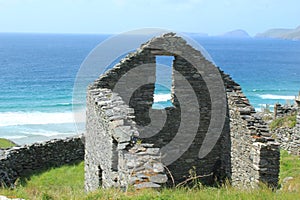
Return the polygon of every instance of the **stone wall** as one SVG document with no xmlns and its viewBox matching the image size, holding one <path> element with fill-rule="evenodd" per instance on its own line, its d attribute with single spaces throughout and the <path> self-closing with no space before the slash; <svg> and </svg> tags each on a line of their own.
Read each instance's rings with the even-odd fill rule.
<svg viewBox="0 0 300 200">
<path fill-rule="evenodd" d="M 291 104 L 291 105 L 287 104 L 283 105 L 277 103 L 274 107 L 274 118 L 272 119 L 281 118 L 287 116 L 297 115 L 296 116 L 296 126 L 292 128 L 284 127 L 279 127 L 272 130 L 272 137 L 276 139 L 276 141 L 280 144 L 280 148 L 285 150 L 292 154 L 296 155 L 300 155 L 300 133 L 299 129 L 300 125 L 299 108 L 297 99 L 300 97 L 296 97 L 295 102 L 295 104 Z M 261 113 L 262 115 L 260 116 L 267 116 L 270 114 L 266 113 Z M 268 122 L 271 123 L 272 121 Z"/>
<path fill-rule="evenodd" d="M 297 106 L 296 127 L 294 129 L 293 141 L 297 141 L 295 142 L 297 146 L 296 145 L 296 149 L 292 148 L 292 150 L 291 151 L 298 155 L 300 155 L 300 92 L 299 94 L 296 98 L 295 101 Z"/>
<path fill-rule="evenodd" d="M 148 151 L 153 152 L 155 148 L 161 155 L 162 163 L 158 162 L 160 157 L 150 158 L 161 165 L 166 165 L 171 174 L 168 180 L 168 184 L 179 183 L 187 179 L 190 175 L 191 169 L 199 176 L 202 183 L 211 185 L 215 183 L 221 183 L 228 178 L 234 185 L 255 187 L 260 181 L 276 187 L 278 181 L 279 165 L 279 144 L 274 142 L 266 124 L 255 112 L 248 100 L 243 94 L 240 86 L 224 73 L 203 57 L 202 53 L 189 45 L 181 38 L 171 33 L 155 38 L 144 44 L 135 52 L 130 54 L 114 67 L 99 78 L 88 88 L 87 111 L 86 147 L 85 156 L 86 190 L 91 191 L 102 185 L 103 187 L 118 186 L 125 187 L 128 183 L 136 185 L 141 183 L 146 185 L 150 180 L 150 185 L 157 183 L 143 173 L 130 173 L 130 167 L 137 159 L 142 171 L 150 165 L 150 170 L 155 171 L 154 164 L 148 165 L 143 159 L 133 158 L 138 155 L 130 152 L 135 148 L 134 141 L 136 137 L 142 140 L 142 144 L 145 143 L 143 155 Z M 173 106 L 162 109 L 152 109 L 155 78 L 155 72 L 156 62 L 155 57 L 160 55 L 173 56 L 172 95 Z M 210 127 L 220 116 L 225 118 L 224 127 L 220 130 L 215 126 L 212 139 L 217 138 L 216 142 L 210 152 L 206 156 L 199 157 L 199 149 L 206 144 L 205 138 Z M 165 120 L 161 129 L 153 125 Z M 225 111 L 223 112 L 216 102 L 221 102 Z M 171 162 L 169 158 L 175 155 L 180 156 Z M 164 171 L 160 171 L 159 177 L 165 177 Z M 217 81 L 219 75 L 222 80 L 221 85 Z M 213 81 L 213 86 L 207 84 L 207 81 Z M 225 99 L 221 99 L 220 87 Z M 190 97 L 183 100 L 178 99 L 183 96 Z M 217 93 L 220 93 L 220 98 L 214 98 Z M 164 119 L 157 116 L 165 115 Z M 195 137 L 190 133 L 196 132 Z M 136 182 L 127 181 L 137 179 Z M 183 123 L 185 128 L 181 130 Z M 197 127 L 194 131 L 193 127 Z"/>
<path fill-rule="evenodd" d="M 288 115 L 292 114 L 296 114 L 296 126 L 292 128 L 282 128 L 284 127 L 277 128 L 273 131 L 274 137 L 280 143 L 280 147 L 285 150 L 287 150 L 289 154 L 290 153 L 296 155 L 300 155 L 300 94 L 295 100 L 295 105 L 291 106 L 283 106 L 283 108 L 288 108 L 286 109 L 280 109 L 285 111 L 279 113 L 288 113 Z"/>
<path fill-rule="evenodd" d="M 283 105 L 279 104 L 275 104 L 274 109 L 274 116 L 275 120 L 277 118 L 288 116 L 289 116 L 293 115 L 297 113 L 297 106 L 295 105 L 287 105 L 289 104 Z"/>
<path fill-rule="evenodd" d="M 133 114 L 134 110 L 127 105 L 118 94 L 112 92 L 110 89 L 101 88 L 99 89 L 89 89 L 87 99 L 87 124 L 85 156 L 85 187 L 86 191 L 91 191 L 96 189 L 100 186 L 105 188 L 112 187 L 120 187 L 125 189 L 129 185 L 134 185 L 135 188 L 152 187 L 158 187 L 167 181 L 167 177 L 164 172 L 164 167 L 161 161 L 160 148 L 153 148 L 153 144 L 141 143 L 135 139 L 139 134 L 136 124 L 133 120 L 134 116 Z"/>
<path fill-rule="evenodd" d="M 229 106 L 230 118 L 231 152 L 231 165 L 232 173 L 231 180 L 233 185 L 238 186 L 249 186 L 256 187 L 258 183 L 263 182 L 273 187 L 277 187 L 278 182 L 280 154 L 279 143 L 276 143 L 269 132 L 268 125 L 262 120 L 260 116 L 256 115 L 254 109 L 242 92 L 240 87 L 235 83 L 231 89 L 227 89 L 228 102 Z"/>
<path fill-rule="evenodd" d="M 37 143 L 30 145 L 26 145 L 18 147 L 14 147 L 9 149 L 4 149 L 0 150 L 0 185 L 3 186 L 13 187 L 16 180 L 21 177 L 26 177 L 35 173 L 43 171 L 48 169 L 52 167 L 56 167 L 67 164 L 71 164 L 79 162 L 84 159 L 84 146 L 82 136 L 75 136 L 75 137 L 64 139 L 56 139 L 41 143 Z"/>
<path fill-rule="evenodd" d="M 300 155 L 300 134 L 297 130 L 297 127 L 293 127 L 295 128 L 276 128 L 273 132 L 274 136 L 276 139 L 280 144 L 280 148 L 285 150 L 289 152 L 288 153 L 296 155 Z"/>
<path fill-rule="evenodd" d="M 300 93 L 299 91 L 299 96 L 297 96 L 295 100 L 297 107 L 297 116 L 296 121 L 297 119 L 296 123 L 297 121 L 296 126 L 296 131 L 297 135 L 300 135 Z"/>
</svg>

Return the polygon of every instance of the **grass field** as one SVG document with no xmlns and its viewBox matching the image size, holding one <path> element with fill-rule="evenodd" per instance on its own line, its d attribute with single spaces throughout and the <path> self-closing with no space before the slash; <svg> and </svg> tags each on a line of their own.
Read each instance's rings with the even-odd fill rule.
<svg viewBox="0 0 300 200">
<path fill-rule="evenodd" d="M 88 200 L 101 199 L 139 199 L 141 200 L 154 199 L 158 200 L 173 199 L 223 199 L 233 200 L 244 199 L 254 200 L 259 199 L 275 199 L 290 200 L 300 199 L 300 157 L 289 155 L 285 151 L 281 151 L 281 167 L 280 178 L 281 182 L 285 177 L 293 177 L 293 179 L 287 183 L 284 184 L 282 188 L 276 191 L 273 191 L 265 187 L 254 190 L 240 190 L 226 185 L 220 188 L 204 187 L 197 185 L 192 189 L 183 187 L 170 189 L 164 188 L 159 191 L 150 189 L 138 191 L 130 189 L 126 192 L 123 192 L 116 189 L 109 189 L 105 190 L 101 189 L 87 195 L 84 191 L 84 165 L 82 161 L 79 165 L 65 166 L 47 171 L 43 173 L 34 175 L 25 180 L 18 180 L 16 184 L 18 186 L 13 190 L 2 188 L 0 190 L 0 194 L 10 197 L 17 197 L 26 199 L 37 200 L 64 199 L 69 200 L 74 199 L 84 199 Z"/>
</svg>

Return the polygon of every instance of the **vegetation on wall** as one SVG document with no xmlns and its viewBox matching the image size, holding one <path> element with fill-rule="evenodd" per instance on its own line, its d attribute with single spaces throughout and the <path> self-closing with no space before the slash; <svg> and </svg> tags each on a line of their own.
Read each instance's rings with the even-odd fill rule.
<svg viewBox="0 0 300 200">
<path fill-rule="evenodd" d="M 273 130 L 277 128 L 291 128 L 295 127 L 296 123 L 296 115 L 290 115 L 292 116 L 287 116 L 275 119 L 270 123 L 270 126 L 269 124 L 271 130 Z"/>
</svg>

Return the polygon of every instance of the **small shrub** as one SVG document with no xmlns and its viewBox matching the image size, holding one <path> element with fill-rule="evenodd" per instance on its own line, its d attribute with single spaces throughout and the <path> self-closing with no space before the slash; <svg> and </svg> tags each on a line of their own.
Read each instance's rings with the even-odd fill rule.
<svg viewBox="0 0 300 200">
<path fill-rule="evenodd" d="M 139 138 L 136 142 L 137 145 L 141 145 L 142 144 L 142 140 L 140 139 Z"/>
</svg>

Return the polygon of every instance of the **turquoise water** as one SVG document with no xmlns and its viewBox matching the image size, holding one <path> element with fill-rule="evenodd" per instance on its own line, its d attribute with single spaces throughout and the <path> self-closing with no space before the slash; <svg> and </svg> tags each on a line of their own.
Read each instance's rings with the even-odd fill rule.
<svg viewBox="0 0 300 200">
<path fill-rule="evenodd" d="M 73 86 L 77 71 L 85 58 L 96 45 L 109 35 L 66 35 L 44 34 L 5 34 L 1 33 L 0 39 L 0 137 L 11 139 L 20 144 L 27 143 L 72 135 L 77 131 L 74 125 L 72 109 L 72 98 Z M 193 38 L 206 49 L 216 64 L 242 86 L 244 92 L 257 110 L 264 104 L 272 105 L 277 102 L 285 103 L 288 98 L 291 102 L 300 89 L 300 41 L 252 39 Z M 158 76 L 162 77 L 162 81 L 167 80 L 162 86 L 157 86 L 155 100 L 157 105 L 170 105 L 168 87 L 170 83 L 168 67 L 166 71 L 159 71 Z M 169 61 L 162 59 L 158 63 L 169 65 Z M 81 107 L 82 105 L 75 102 L 73 107 Z M 84 128 L 80 127 L 79 132 L 83 132 Z"/>
</svg>

